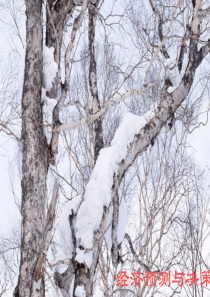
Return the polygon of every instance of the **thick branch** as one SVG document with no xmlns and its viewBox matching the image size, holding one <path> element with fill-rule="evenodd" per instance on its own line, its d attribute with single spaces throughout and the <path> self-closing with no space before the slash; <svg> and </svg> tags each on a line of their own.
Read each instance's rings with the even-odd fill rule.
<svg viewBox="0 0 210 297">
<path fill-rule="evenodd" d="M 199 12 L 201 8 L 202 4 L 202 0 L 196 0 L 196 4 L 194 8 L 194 19 L 192 25 L 192 30 L 195 35 L 198 35 L 200 30 L 200 23 Z"/>
<path fill-rule="evenodd" d="M 64 104 L 67 94 L 69 84 L 70 74 L 70 59 L 73 48 L 74 43 L 76 36 L 76 34 L 82 23 L 89 1 L 90 0 L 84 0 L 82 6 L 79 16 L 74 20 L 73 26 L 70 39 L 65 55 L 65 82 L 62 88 L 62 93 L 60 98 L 58 102 L 53 111 L 53 133 L 51 143 L 51 158 L 50 162 L 55 165 L 55 156 L 57 153 L 59 134 L 59 128 L 60 124 L 59 117 L 59 113 Z"/>
<path fill-rule="evenodd" d="M 116 189 L 118 188 L 124 175 L 126 171 L 132 164 L 138 155 L 144 151 L 154 140 L 160 132 L 162 128 L 166 123 L 174 114 L 184 100 L 185 100 L 189 93 L 195 76 L 195 72 L 198 67 L 209 52 L 210 46 L 210 41 L 208 45 L 201 48 L 199 52 L 197 52 L 197 41 L 192 37 L 190 41 L 189 56 L 189 62 L 186 70 L 182 80 L 178 87 L 170 94 L 165 91 L 163 96 L 163 100 L 159 106 L 157 111 L 154 116 L 146 126 L 139 131 L 139 134 L 135 135 L 134 141 L 131 144 L 128 150 L 127 154 L 126 159 L 121 162 L 118 167 L 118 174 L 114 178 L 114 182 L 112 194 L 112 198 L 114 197 Z"/>
<path fill-rule="evenodd" d="M 88 33 L 89 43 L 88 49 L 89 48 L 90 63 L 89 68 L 89 82 L 93 103 L 93 114 L 94 114 L 100 110 L 100 106 L 99 99 L 97 83 L 97 68 L 95 54 L 95 45 L 94 47 L 95 39 L 96 15 L 97 3 L 91 3 L 89 6 L 89 29 Z M 94 123 L 95 140 L 94 143 L 94 162 L 96 163 L 100 150 L 102 149 L 104 145 L 103 141 L 102 120 L 100 117 L 96 119 L 95 118 Z"/>
</svg>

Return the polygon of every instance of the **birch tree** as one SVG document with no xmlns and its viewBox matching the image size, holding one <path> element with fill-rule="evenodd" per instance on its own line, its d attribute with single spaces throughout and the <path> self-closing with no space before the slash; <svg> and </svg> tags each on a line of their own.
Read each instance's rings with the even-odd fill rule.
<svg viewBox="0 0 210 297">
<path fill-rule="evenodd" d="M 138 158 L 149 146 L 153 146 L 164 126 L 170 131 L 176 120 L 181 120 L 190 133 L 191 126 L 196 124 L 202 101 L 208 90 L 206 76 L 202 76 L 201 93 L 199 99 L 195 97 L 195 84 L 199 84 L 196 75 L 207 60 L 209 51 L 208 24 L 210 9 L 209 3 L 201 0 L 191 1 L 147 1 L 145 5 L 141 3 L 124 3 L 122 14 L 116 14 L 114 8 L 115 0 L 108 13 L 102 11 L 107 1 L 74 0 L 70 1 L 47 1 L 43 4 L 40 0 L 26 0 L 26 41 L 25 68 L 21 110 L 22 128 L 21 140 L 22 152 L 22 188 L 21 211 L 22 220 L 20 269 L 18 282 L 13 296 L 45 296 L 45 273 L 47 252 L 50 246 L 58 196 L 58 182 L 54 183 L 51 202 L 47 208 L 47 180 L 49 172 L 57 165 L 56 157 L 59 145 L 59 135 L 65 138 L 66 133 L 87 126 L 92 128 L 93 158 L 92 168 L 84 182 L 84 192 L 78 197 L 74 206 L 69 204 L 69 227 L 71 231 L 73 250 L 65 273 L 55 273 L 54 280 L 64 296 L 69 296 L 70 287 L 73 286 L 73 296 L 93 296 L 94 279 L 107 226 L 107 221 L 112 209 L 111 231 L 112 243 L 112 264 L 116 271 L 119 261 L 119 243 L 117 239 L 119 208 L 119 189 L 125 175 Z M 132 56 L 125 51 L 122 61 L 115 59 L 111 67 L 117 74 L 110 91 L 105 84 L 101 93 L 96 56 L 96 37 L 99 32 L 98 25 L 104 33 L 106 43 L 108 39 L 108 28 L 117 29 L 131 45 Z M 80 47 L 80 40 L 87 34 L 89 67 L 86 82 L 87 105 L 83 106 L 79 97 L 77 101 L 71 101 L 71 79 L 77 63 L 74 59 Z M 110 132 L 113 137 L 105 137 L 106 114 L 124 104 L 128 104 L 130 111 L 133 98 L 137 102 L 144 102 L 144 114 L 128 113 L 124 118 L 118 128 Z M 79 115 L 76 122 L 61 122 L 60 117 L 61 111 L 75 106 Z M 108 63 L 106 47 L 104 45 L 104 58 Z M 141 10 L 145 18 L 139 18 Z M 117 16 L 117 22 L 109 20 Z M 156 96 L 150 92 L 156 89 Z M 151 20 L 147 28 L 145 22 Z M 138 74 L 142 81 L 137 81 Z M 112 42 L 108 43 L 109 48 Z"/>
</svg>

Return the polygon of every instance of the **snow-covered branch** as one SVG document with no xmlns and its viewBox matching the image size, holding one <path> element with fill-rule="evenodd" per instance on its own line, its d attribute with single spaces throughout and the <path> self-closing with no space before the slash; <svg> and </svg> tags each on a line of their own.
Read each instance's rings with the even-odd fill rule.
<svg viewBox="0 0 210 297">
<path fill-rule="evenodd" d="M 126 158 L 128 148 L 133 141 L 135 135 L 148 123 L 150 119 L 154 117 L 154 112 L 152 110 L 141 116 L 137 116 L 130 113 L 126 114 L 122 122 L 118 128 L 113 139 L 110 147 L 101 150 L 89 182 L 86 187 L 84 198 L 84 202 L 80 206 L 77 216 L 76 227 L 76 238 L 85 249 L 92 249 L 94 243 L 93 239 L 94 231 L 98 230 L 104 213 L 104 207 L 108 207 L 112 199 L 111 194 L 113 183 L 113 177 L 119 173 L 117 173 L 118 165 L 122 160 Z M 92 263 L 92 251 L 85 252 L 85 250 L 80 250 L 76 258 L 77 261 L 85 263 L 89 268 Z"/>
</svg>

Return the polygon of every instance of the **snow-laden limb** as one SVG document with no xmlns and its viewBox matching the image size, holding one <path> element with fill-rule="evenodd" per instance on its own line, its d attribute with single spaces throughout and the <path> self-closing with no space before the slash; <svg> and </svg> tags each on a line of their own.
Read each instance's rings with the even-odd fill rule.
<svg viewBox="0 0 210 297">
<path fill-rule="evenodd" d="M 58 65 L 54 60 L 54 48 L 52 47 L 50 48 L 46 46 L 44 46 L 43 49 L 43 71 L 44 77 L 45 89 L 46 91 L 50 91 L 52 87 L 52 85 L 58 71 Z"/>
<path fill-rule="evenodd" d="M 86 297 L 86 293 L 84 289 L 84 288 L 83 284 L 82 286 L 77 286 L 76 290 L 75 291 L 75 296 L 80 297 Z"/>
<path fill-rule="evenodd" d="M 137 116 L 130 113 L 126 114 L 116 132 L 110 147 L 101 150 L 89 182 L 86 187 L 86 190 L 84 196 L 84 202 L 82 203 L 77 215 L 76 228 L 76 235 L 79 245 L 83 246 L 85 249 L 89 249 L 93 247 L 93 235 L 94 231 L 98 230 L 103 216 L 104 206 L 108 207 L 111 201 L 111 193 L 113 182 L 113 177 L 115 173 L 117 173 L 118 164 L 126 157 L 128 147 L 129 147 L 133 140 L 135 135 L 143 128 L 154 115 L 154 111 L 150 111 L 141 116 Z M 80 256 L 80 261 L 89 265 L 91 263 L 86 263 L 85 259 L 90 252 L 83 252 L 84 257 Z"/>
<path fill-rule="evenodd" d="M 76 213 L 78 208 L 81 201 L 81 196 L 76 196 L 76 197 L 66 203 L 66 204 L 63 208 L 62 212 L 59 218 L 59 225 L 58 223 L 59 231 L 59 238 L 62 251 L 66 256 L 66 258 L 70 259 L 72 256 L 73 249 L 72 234 L 69 221 L 69 215 L 71 215 L 73 209 L 74 214 L 75 213 Z"/>
</svg>

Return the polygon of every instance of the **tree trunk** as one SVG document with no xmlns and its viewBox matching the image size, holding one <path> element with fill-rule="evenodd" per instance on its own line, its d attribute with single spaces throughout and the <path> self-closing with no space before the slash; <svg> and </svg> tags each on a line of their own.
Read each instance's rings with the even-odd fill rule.
<svg viewBox="0 0 210 297">
<path fill-rule="evenodd" d="M 42 252 L 43 238 L 43 233 L 45 222 L 46 183 L 48 164 L 48 150 L 47 141 L 43 131 L 43 118 L 41 98 L 43 58 L 42 49 L 43 38 L 42 23 L 42 0 L 36 0 L 30 1 L 26 0 L 26 14 L 27 18 L 26 25 L 26 47 L 25 70 L 24 83 L 22 101 L 22 184 L 22 203 L 21 207 L 22 223 L 21 246 L 21 252 L 20 273 L 18 287 L 15 294 L 22 297 L 35 296 L 45 296 L 44 285 L 44 266 L 45 260 L 44 255 L 40 261 L 39 257 Z"/>
</svg>

